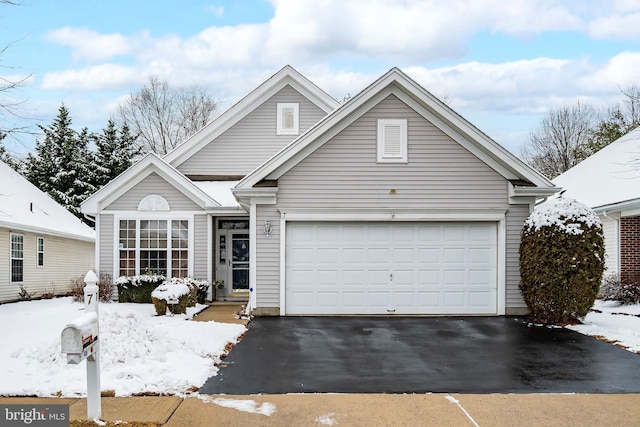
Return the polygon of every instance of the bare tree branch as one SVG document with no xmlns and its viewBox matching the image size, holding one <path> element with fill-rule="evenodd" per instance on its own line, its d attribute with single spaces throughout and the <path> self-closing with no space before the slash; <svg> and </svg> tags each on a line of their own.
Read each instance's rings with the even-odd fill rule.
<svg viewBox="0 0 640 427">
<path fill-rule="evenodd" d="M 164 155 L 207 124 L 218 108 L 220 100 L 214 98 L 204 89 L 198 86 L 174 89 L 169 87 L 168 83 L 155 77 L 150 77 L 146 85 L 136 93 L 132 93 L 129 98 L 120 105 L 118 110 L 121 122 L 128 124 L 134 133 L 139 134 L 138 143 L 142 152 L 153 152 Z"/>
</svg>

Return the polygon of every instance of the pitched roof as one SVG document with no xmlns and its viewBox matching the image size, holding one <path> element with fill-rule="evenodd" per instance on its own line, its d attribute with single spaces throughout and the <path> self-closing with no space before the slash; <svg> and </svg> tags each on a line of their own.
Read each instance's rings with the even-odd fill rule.
<svg viewBox="0 0 640 427">
<path fill-rule="evenodd" d="M 141 181 L 152 173 L 156 173 L 172 185 L 179 189 L 187 197 L 204 209 L 213 209 L 221 207 L 221 204 L 212 198 L 190 180 L 155 154 L 151 152 L 144 157 L 124 172 L 115 178 L 91 196 L 81 204 L 81 211 L 84 213 L 94 215 L 116 200 Z"/>
<path fill-rule="evenodd" d="M 32 184 L 25 178 L 6 164 L 0 161 L 0 227 L 5 227 L 10 229 L 58 236 L 86 241 L 95 241 L 95 231 L 88 226 L 45 193 Z"/>
<path fill-rule="evenodd" d="M 326 113 L 330 113 L 339 106 L 338 102 L 292 67 L 287 65 L 207 125 L 164 156 L 165 161 L 176 167 L 188 159 L 205 146 L 227 130 L 258 107 L 265 101 L 286 86 L 289 85 L 302 94 Z"/>
<path fill-rule="evenodd" d="M 602 208 L 636 200 L 640 203 L 640 127 L 638 127 L 555 178 L 553 182 L 557 185 L 567 190 L 567 195 L 593 208 Z"/>
<path fill-rule="evenodd" d="M 394 94 L 448 135 L 507 179 L 514 180 L 523 180 L 535 185 L 532 189 L 545 194 L 551 194 L 556 191 L 552 183 L 486 135 L 422 87 L 397 68 L 393 68 L 342 106 L 331 113 L 243 179 L 236 188 L 241 189 L 250 188 L 264 179 L 277 179 L 329 139 L 339 130 L 343 129 L 365 112 L 390 94 Z"/>
</svg>

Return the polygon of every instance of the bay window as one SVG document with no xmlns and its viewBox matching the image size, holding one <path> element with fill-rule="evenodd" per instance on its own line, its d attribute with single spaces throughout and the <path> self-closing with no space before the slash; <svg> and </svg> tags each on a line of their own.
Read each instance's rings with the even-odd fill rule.
<svg viewBox="0 0 640 427">
<path fill-rule="evenodd" d="M 185 219 L 125 219 L 119 221 L 119 276 L 130 276 L 144 273 L 150 271 L 172 277 L 185 277 L 189 275 L 189 221 Z"/>
</svg>

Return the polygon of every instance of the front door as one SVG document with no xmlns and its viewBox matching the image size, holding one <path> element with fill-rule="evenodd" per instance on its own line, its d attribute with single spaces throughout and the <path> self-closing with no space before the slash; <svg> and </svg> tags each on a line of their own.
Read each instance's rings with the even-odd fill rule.
<svg viewBox="0 0 640 427">
<path fill-rule="evenodd" d="M 221 218 L 216 220 L 217 230 L 216 265 L 216 299 L 224 299 L 228 297 L 247 298 L 249 294 L 249 269 L 250 255 L 249 222 L 248 218 Z"/>
<path fill-rule="evenodd" d="M 229 262 L 229 283 L 231 283 L 231 289 L 233 293 L 240 292 L 248 292 L 249 288 L 249 264 L 250 260 L 249 239 L 249 234 L 245 232 L 234 231 L 230 231 L 231 252 Z"/>
</svg>

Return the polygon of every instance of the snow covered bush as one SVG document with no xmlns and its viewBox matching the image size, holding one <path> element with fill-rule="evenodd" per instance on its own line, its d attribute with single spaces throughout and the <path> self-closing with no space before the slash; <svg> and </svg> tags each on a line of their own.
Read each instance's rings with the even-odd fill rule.
<svg viewBox="0 0 640 427">
<path fill-rule="evenodd" d="M 616 301 L 622 304 L 633 304 L 640 303 L 640 277 L 631 277 L 631 275 L 625 274 L 619 276 L 616 274 L 610 274 L 603 279 L 599 294 L 599 298 L 606 301 Z"/>
<path fill-rule="evenodd" d="M 171 282 L 165 282 L 153 290 L 151 294 L 152 301 L 158 315 L 165 315 L 168 304 L 172 313 L 177 314 L 186 314 L 186 310 L 190 300 L 192 291 L 190 287 L 183 283 Z M 177 303 L 172 303 L 172 301 L 177 301 Z"/>
<path fill-rule="evenodd" d="M 575 200 L 561 196 L 549 200 L 537 207 L 526 221 L 521 234 L 520 255 L 520 290 L 529 310 L 532 321 L 547 324 L 559 324 L 576 323 L 588 313 L 597 297 L 604 269 L 604 241 L 601 222 L 593 210 Z"/>
<path fill-rule="evenodd" d="M 173 314 L 186 313 L 186 308 L 195 306 L 199 302 L 205 302 L 199 300 L 203 292 L 205 297 L 210 284 L 205 280 L 200 280 L 189 277 L 183 278 L 172 278 L 166 282 L 166 280 L 159 286 L 155 288 L 151 295 L 157 314 L 162 315 L 166 313 L 167 301 L 172 300 L 179 300 L 178 304 L 168 305 Z"/>
<path fill-rule="evenodd" d="M 165 275 L 150 273 L 133 276 L 122 276 L 116 279 L 114 282 L 118 289 L 118 302 L 151 303 L 151 293 L 159 284 L 163 283 L 166 279 Z"/>
</svg>

